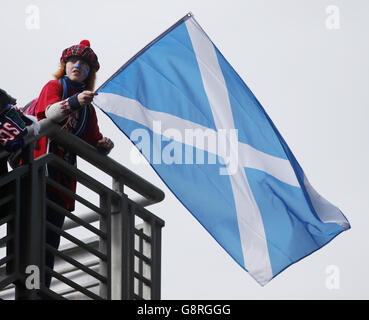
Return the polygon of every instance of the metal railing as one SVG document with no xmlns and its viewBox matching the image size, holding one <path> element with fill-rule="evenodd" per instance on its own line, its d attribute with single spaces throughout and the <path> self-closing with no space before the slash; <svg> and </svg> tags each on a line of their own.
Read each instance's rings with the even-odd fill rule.
<svg viewBox="0 0 369 320">
<path fill-rule="evenodd" d="M 94 148 L 77 137 L 61 129 L 58 125 L 47 120 L 41 120 L 41 134 L 37 137 L 46 136 L 102 171 L 112 178 L 112 188 L 108 187 L 76 167 L 71 165 L 53 154 L 46 154 L 33 160 L 34 139 L 27 140 L 27 145 L 22 154 L 22 165 L 0 178 L 0 188 L 5 191 L 0 194 L 0 209 L 9 211 L 0 221 L 0 226 L 6 226 L 6 236 L 0 239 L 0 247 L 6 245 L 7 249 L 6 255 L 0 259 L 0 291 L 7 292 L 13 287 L 15 299 L 62 299 L 73 295 L 90 299 L 160 299 L 161 249 L 161 228 L 165 225 L 163 221 L 143 207 L 164 200 L 164 192 L 112 159 L 101 154 Z M 45 174 L 48 166 L 52 166 L 96 194 L 99 198 L 97 204 L 55 182 Z M 79 216 L 67 210 L 47 197 L 47 191 L 50 187 L 61 192 L 92 211 L 87 215 Z M 78 261 L 78 257 L 70 254 L 71 250 L 56 249 L 45 242 L 46 233 L 51 231 L 58 234 L 76 250 L 83 251 L 94 262 Z M 63 228 L 59 228 L 45 219 L 48 207 L 67 218 Z M 62 272 L 56 267 L 52 270 L 45 265 L 45 252 L 51 252 L 56 258 L 58 263 L 63 262 L 66 266 Z M 69 231 L 75 227 L 83 228 L 94 235 L 94 241 L 85 241 Z M 89 284 L 80 283 L 68 275 L 72 271 L 86 274 L 91 279 Z M 140 195 L 138 199 L 130 199 L 123 191 L 126 186 Z M 35 281 L 34 274 L 27 272 L 29 266 L 36 266 L 39 273 L 39 287 Z M 45 274 L 54 277 L 50 288 L 45 287 Z M 7 153 L 1 150 L 0 159 L 7 157 Z M 98 219 L 99 226 L 92 225 Z M 137 228 L 137 221 L 143 222 Z"/>
</svg>

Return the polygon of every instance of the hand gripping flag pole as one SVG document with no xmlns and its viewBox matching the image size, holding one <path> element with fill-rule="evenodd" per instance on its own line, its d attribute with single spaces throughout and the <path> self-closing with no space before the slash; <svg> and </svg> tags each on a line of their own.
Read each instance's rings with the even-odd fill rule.
<svg viewBox="0 0 369 320">
<path fill-rule="evenodd" d="M 98 89 L 99 95 L 95 97 L 94 102 L 138 148 L 171 191 L 201 224 L 232 257 L 243 268 L 260 284 L 264 285 L 287 267 L 322 247 L 350 226 L 342 212 L 322 197 L 313 189 L 289 148 L 259 102 L 195 20 L 192 14 L 188 14 L 153 41 L 126 63 Z"/>
</svg>

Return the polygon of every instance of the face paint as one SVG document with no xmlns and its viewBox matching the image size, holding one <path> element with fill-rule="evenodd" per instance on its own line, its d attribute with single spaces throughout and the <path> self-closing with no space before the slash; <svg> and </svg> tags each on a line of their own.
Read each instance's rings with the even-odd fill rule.
<svg viewBox="0 0 369 320">
<path fill-rule="evenodd" d="M 88 64 L 85 62 L 78 59 L 68 61 L 66 65 L 66 74 L 70 79 L 74 81 L 81 82 L 85 80 L 88 77 L 90 68 Z M 74 70 L 79 70 L 80 74 L 77 73 L 77 74 L 72 71 Z"/>
<path fill-rule="evenodd" d="M 87 78 L 89 73 L 89 66 L 85 63 L 83 63 L 83 68 L 80 62 L 78 61 L 74 66 L 74 68 L 81 69 L 79 70 L 83 69 L 83 74 L 85 78 Z"/>
<path fill-rule="evenodd" d="M 86 77 L 87 79 L 89 72 L 89 68 L 87 67 L 83 70 L 83 74 L 85 78 Z"/>
</svg>

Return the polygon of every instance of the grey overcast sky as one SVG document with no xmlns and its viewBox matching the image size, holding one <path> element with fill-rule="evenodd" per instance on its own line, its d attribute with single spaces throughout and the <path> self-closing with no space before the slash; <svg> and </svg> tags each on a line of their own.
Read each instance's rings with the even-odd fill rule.
<svg viewBox="0 0 369 320">
<path fill-rule="evenodd" d="M 162 242 L 162 299 L 369 299 L 368 285 L 369 255 L 367 233 L 369 226 L 368 202 L 369 184 L 368 164 L 369 160 L 369 89 L 369 46 L 368 42 L 369 20 L 369 2 L 365 0 L 234 0 L 225 1 L 205 0 L 170 1 L 166 0 L 105 1 L 3 0 L 0 4 L 1 59 L 0 86 L 16 97 L 19 105 L 23 105 L 39 94 L 42 87 L 57 69 L 62 50 L 85 39 L 90 40 L 91 46 L 98 55 L 101 66 L 97 80 L 97 87 L 139 50 L 188 12 L 192 12 L 196 19 L 260 101 L 294 153 L 314 188 L 331 202 L 340 208 L 351 223 L 351 230 L 344 232 L 323 248 L 285 270 L 265 287 L 261 287 L 242 269 L 236 264 L 169 191 L 148 165 L 134 165 L 129 158 L 131 145 L 104 114 L 98 112 L 101 131 L 114 140 L 116 146 L 111 154 L 113 158 L 161 188 L 166 194 L 166 200 L 148 209 L 166 221 Z M 339 280 L 333 288 L 329 285 L 333 275 Z M 79 167 L 89 172 L 89 168 L 81 161 Z M 29 17 L 37 11 L 39 19 L 33 20 Z"/>
</svg>

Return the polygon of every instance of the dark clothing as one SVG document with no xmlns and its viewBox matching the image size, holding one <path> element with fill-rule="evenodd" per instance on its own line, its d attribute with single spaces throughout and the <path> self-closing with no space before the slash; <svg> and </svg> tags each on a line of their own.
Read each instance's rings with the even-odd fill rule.
<svg viewBox="0 0 369 320">
<path fill-rule="evenodd" d="M 7 174 L 8 170 L 7 165 L 7 157 L 0 159 L 0 178 Z M 0 219 L 5 217 L 9 212 L 8 213 L 9 206 L 5 204 L 5 205 L 0 206 Z M 0 199 L 4 198 L 8 193 L 7 191 L 7 187 L 5 186 L 0 186 Z M 0 149 L 1 151 L 1 147 Z"/>
<path fill-rule="evenodd" d="M 49 207 L 47 207 L 46 212 L 46 221 L 61 229 L 63 227 L 64 219 L 64 215 L 60 213 Z M 60 242 L 60 235 L 46 228 L 46 243 L 48 244 L 57 250 L 59 246 Z M 60 196 L 54 192 L 47 191 L 47 198 L 54 202 L 63 208 L 66 208 L 66 203 Z M 46 249 L 45 256 L 45 265 L 51 269 L 55 268 L 54 267 L 55 258 L 53 253 Z M 51 281 L 51 276 L 45 272 L 45 286 L 49 288 Z"/>
</svg>

